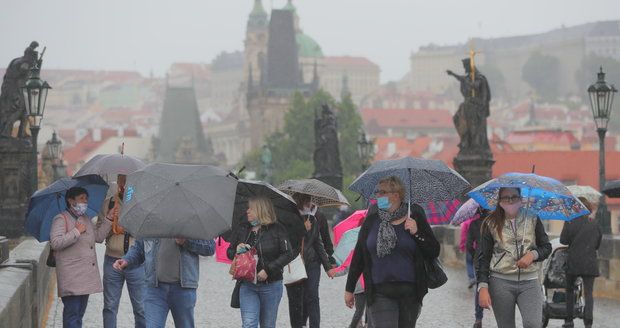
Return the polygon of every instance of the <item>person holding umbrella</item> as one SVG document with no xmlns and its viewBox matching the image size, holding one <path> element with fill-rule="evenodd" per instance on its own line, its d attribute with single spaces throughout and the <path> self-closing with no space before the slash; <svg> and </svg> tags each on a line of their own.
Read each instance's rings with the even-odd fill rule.
<svg viewBox="0 0 620 328">
<path fill-rule="evenodd" d="M 274 206 L 267 197 L 255 196 L 248 199 L 247 220 L 240 222 L 239 226 L 233 231 L 227 253 L 229 259 L 233 260 L 236 254 L 240 254 L 256 248 L 258 258 L 256 268 L 256 282 L 241 281 L 239 289 L 239 302 L 243 328 L 252 328 L 260 326 L 262 328 L 275 328 L 279 303 L 283 294 L 282 273 L 283 267 L 293 259 L 292 253 L 285 228 L 277 222 Z"/>
<path fill-rule="evenodd" d="M 87 306 L 89 295 L 103 291 L 96 257 L 95 244 L 103 241 L 112 227 L 112 215 L 118 215 L 119 211 L 118 205 L 112 209 L 102 224 L 95 226 L 86 215 L 89 195 L 87 190 L 81 187 L 72 187 L 66 191 L 65 198 L 66 210 L 55 216 L 52 222 L 50 233 L 50 245 L 55 254 L 57 279 L 58 283 L 58 294 L 63 302 L 63 326 L 69 328 L 82 327 L 82 319 Z"/>
<path fill-rule="evenodd" d="M 388 176 L 380 179 L 376 187 L 377 204 L 370 207 L 367 217 L 362 225 L 349 269 L 344 298 L 347 306 L 351 309 L 355 304 L 354 293 L 360 274 L 364 274 L 367 302 L 374 327 L 383 328 L 414 327 L 421 311 L 422 301 L 428 290 L 424 260 L 431 261 L 439 256 L 440 245 L 427 221 L 423 210 L 419 205 L 407 204 L 405 186 L 397 176 Z"/>
</svg>

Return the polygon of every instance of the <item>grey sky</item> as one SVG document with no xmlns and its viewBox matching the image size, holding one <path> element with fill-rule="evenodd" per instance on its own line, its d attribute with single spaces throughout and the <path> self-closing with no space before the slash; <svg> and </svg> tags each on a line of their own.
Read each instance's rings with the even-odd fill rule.
<svg viewBox="0 0 620 328">
<path fill-rule="evenodd" d="M 172 62 L 209 62 L 222 50 L 242 50 L 247 16 L 253 5 L 253 0 L 4 0 L 0 16 L 0 66 L 6 66 L 11 59 L 20 55 L 30 41 L 37 40 L 48 47 L 44 64 L 48 68 L 105 69 L 134 69 L 146 74 L 151 71 L 161 77 Z M 294 0 L 300 16 L 302 29 L 319 43 L 326 55 L 357 55 L 367 57 L 382 67 L 382 81 L 400 78 L 408 71 L 410 52 L 427 43 L 448 44 L 464 42 L 470 37 L 491 37 L 517 35 L 541 32 L 564 25 L 568 26 L 600 20 L 620 19 L 620 1 L 616 0 L 423 0 Z M 287 0 L 263 0 L 266 9 L 283 7 Z"/>
</svg>

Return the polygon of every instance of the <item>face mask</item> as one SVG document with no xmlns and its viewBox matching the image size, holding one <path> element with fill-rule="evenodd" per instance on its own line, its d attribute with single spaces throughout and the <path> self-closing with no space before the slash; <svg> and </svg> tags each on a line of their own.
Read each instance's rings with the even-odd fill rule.
<svg viewBox="0 0 620 328">
<path fill-rule="evenodd" d="M 251 226 L 254 227 L 258 226 L 260 225 L 260 221 L 257 217 L 255 220 L 251 221 L 250 222 Z"/>
<path fill-rule="evenodd" d="M 301 215 L 308 215 L 315 216 L 316 213 L 318 208 L 316 205 L 313 204 L 309 206 L 304 206 L 304 208 L 300 211 Z"/>
<path fill-rule="evenodd" d="M 512 217 L 516 216 L 522 206 L 522 203 L 520 202 L 515 202 L 517 203 L 510 204 L 506 204 L 500 203 L 500 205 L 502 208 L 506 213 L 508 215 Z"/>
<path fill-rule="evenodd" d="M 377 204 L 379 209 L 386 210 L 390 208 L 391 206 L 388 197 L 381 197 L 377 198 Z"/>
<path fill-rule="evenodd" d="M 88 206 L 88 204 L 86 203 L 76 203 L 76 204 L 72 206 L 72 209 L 76 215 L 81 216 L 85 214 L 87 210 Z"/>
</svg>

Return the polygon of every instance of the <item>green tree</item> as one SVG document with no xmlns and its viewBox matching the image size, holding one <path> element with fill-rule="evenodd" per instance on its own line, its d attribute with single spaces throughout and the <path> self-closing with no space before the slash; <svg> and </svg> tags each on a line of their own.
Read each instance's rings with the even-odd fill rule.
<svg viewBox="0 0 620 328">
<path fill-rule="evenodd" d="M 559 93 L 560 62 L 558 58 L 552 56 L 544 55 L 538 52 L 534 52 L 527 60 L 522 69 L 522 77 L 524 81 L 530 85 L 541 98 L 550 101 L 557 100 Z"/>
</svg>

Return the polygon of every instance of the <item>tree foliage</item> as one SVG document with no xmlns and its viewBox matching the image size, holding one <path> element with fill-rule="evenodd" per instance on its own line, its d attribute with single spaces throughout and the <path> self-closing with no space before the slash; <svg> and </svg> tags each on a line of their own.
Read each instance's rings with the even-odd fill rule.
<svg viewBox="0 0 620 328">
<path fill-rule="evenodd" d="M 539 52 L 535 52 L 527 60 L 522 69 L 522 77 L 525 82 L 529 84 L 542 99 L 552 101 L 557 99 L 559 95 L 560 63 L 558 58 L 552 56 L 544 55 Z"/>
</svg>

